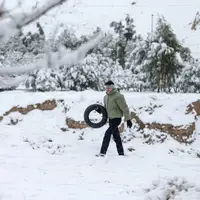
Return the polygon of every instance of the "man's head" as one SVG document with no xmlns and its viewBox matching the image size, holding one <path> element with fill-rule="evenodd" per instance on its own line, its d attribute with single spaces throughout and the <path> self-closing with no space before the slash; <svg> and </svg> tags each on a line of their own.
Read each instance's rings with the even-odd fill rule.
<svg viewBox="0 0 200 200">
<path fill-rule="evenodd" d="M 106 93 L 109 94 L 112 92 L 115 87 L 114 83 L 110 80 L 111 81 L 109 81 L 105 83 L 106 89 Z"/>
</svg>

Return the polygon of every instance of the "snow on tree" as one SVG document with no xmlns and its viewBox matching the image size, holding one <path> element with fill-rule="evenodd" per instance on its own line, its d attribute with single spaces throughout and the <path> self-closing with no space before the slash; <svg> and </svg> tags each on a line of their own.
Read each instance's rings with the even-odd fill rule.
<svg viewBox="0 0 200 200">
<path fill-rule="evenodd" d="M 123 67 L 117 62 L 116 64 L 111 67 L 113 68 L 110 68 L 110 75 L 108 79 L 113 80 L 117 88 L 122 89 L 127 89 L 125 90 L 132 88 L 133 88 L 133 75 L 131 71 L 132 70 L 127 69 L 123 69 Z"/>
<path fill-rule="evenodd" d="M 65 46 L 66 49 L 75 50 L 82 44 L 88 41 L 87 38 L 83 38 L 82 36 L 79 40 L 75 34 L 75 31 L 69 28 L 66 28 L 58 37 L 58 39 L 56 41 L 56 46 L 59 47 L 61 45 Z"/>
<path fill-rule="evenodd" d="M 176 80 L 176 86 L 175 90 L 176 92 L 193 93 L 199 93 L 200 91 L 200 65 L 199 61 L 197 61 L 193 60 L 193 61 L 189 63 L 187 62 L 181 74 Z"/>
<path fill-rule="evenodd" d="M 43 58 L 39 59 L 36 63 L 32 63 L 32 66 L 27 67 L 23 66 L 14 68 L 13 66 L 4 68 L 0 68 L 0 76 L 6 76 L 16 74 L 34 72 L 32 71 L 37 70 L 43 68 L 49 68 L 48 61 L 50 60 L 49 57 L 52 57 L 51 60 L 55 59 L 54 60 L 56 64 L 53 69 L 57 69 L 61 66 L 67 64 L 73 64 L 81 62 L 84 58 L 89 50 L 95 46 L 98 42 L 101 37 L 101 33 L 95 35 L 86 43 L 82 45 L 75 51 L 70 53 L 62 47 L 59 47 L 57 52 L 47 51 L 49 52 L 45 53 Z M 11 37 L 17 33 L 19 33 L 22 28 L 38 19 L 43 15 L 53 8 L 60 5 L 68 0 L 47 0 L 41 7 L 37 7 L 30 13 L 23 13 L 22 10 L 18 12 L 6 11 L 3 4 L 1 9 L 2 11 L 0 15 L 1 20 L 0 21 L 0 27 L 5 27 L 0 29 L 0 45 L 5 44 Z M 41 29 L 40 32 L 41 34 Z"/>
<path fill-rule="evenodd" d="M 190 23 L 191 27 L 192 30 L 196 31 L 198 29 L 196 28 L 200 26 L 200 12 L 197 12 L 195 17 L 193 21 Z"/>
<path fill-rule="evenodd" d="M 27 78 L 23 84 L 27 88 L 36 91 L 51 91 L 60 90 L 63 88 L 62 85 L 62 78 L 58 72 L 48 68 L 49 69 L 41 69 L 36 71 L 38 72 L 30 74 L 28 78 Z"/>
<path fill-rule="evenodd" d="M 67 0 L 49 0 L 45 4 L 38 8 L 36 8 L 30 13 L 23 13 L 22 10 L 17 12 L 14 12 L 17 10 L 6 10 L 5 6 L 5 2 L 4 0 L 1 4 L 0 13 L 0 27 L 4 27 L 0 29 L 0 41 L 1 47 L 5 45 L 9 39 L 15 35 L 20 34 L 22 28 L 27 25 L 38 19 L 43 15 L 45 15 L 48 11 L 62 3 L 63 3 Z M 27 72 L 27 71 L 24 67 L 23 71 L 21 68 L 19 71 L 15 69 L 11 68 L 5 70 L 5 68 L 1 67 L 0 70 L 0 76 L 1 74 L 0 81 L 0 87 L 4 87 L 14 86 L 14 85 L 19 83 L 19 80 L 24 80 L 24 77 L 21 79 L 18 78 L 14 80 L 10 78 L 8 78 L 8 74 L 9 74 L 13 75 L 16 71 Z M 4 54 L 3 53 L 0 49 L 0 55 Z"/>
<path fill-rule="evenodd" d="M 180 56 L 183 62 L 190 62 L 194 59 L 193 58 L 191 54 L 191 50 L 189 48 L 185 47 L 181 47 L 180 50 Z"/>
<path fill-rule="evenodd" d="M 6 43 L 0 47 L 0 55 L 4 56 L 4 59 L 2 63 L 3 66 L 6 67 L 12 66 L 19 67 L 22 65 L 28 64 L 28 62 L 31 63 L 33 59 L 31 58 L 35 57 L 37 58 L 39 54 L 44 53 L 44 45 L 45 39 L 44 35 L 40 35 L 42 34 L 37 32 L 33 34 L 29 32 L 26 36 L 21 31 L 20 35 L 16 35 L 10 38 L 10 40 Z"/>
<path fill-rule="evenodd" d="M 102 56 L 103 57 L 112 58 L 110 59 L 115 60 L 116 58 L 116 39 L 113 34 L 109 33 L 103 33 L 102 37 L 98 44 L 92 49 L 88 52 L 88 54 L 93 53 L 97 54 L 101 54 Z M 101 29 L 97 27 L 96 31 L 93 32 L 93 34 L 95 34 L 101 31 Z M 87 36 L 87 38 L 89 38 L 92 36 Z"/>
<path fill-rule="evenodd" d="M 130 55 L 127 59 L 126 66 L 127 68 L 132 70 L 133 72 L 135 67 L 135 66 L 140 65 L 141 65 L 146 56 L 146 51 L 148 48 L 148 43 L 139 35 L 135 37 L 135 41 L 133 42 L 131 51 Z"/>
<path fill-rule="evenodd" d="M 118 22 L 113 21 L 112 23 L 111 21 L 110 27 L 113 27 L 115 32 L 118 36 L 116 44 L 116 60 L 118 60 L 118 61 L 123 68 L 124 69 L 125 67 L 126 59 L 128 52 L 127 53 L 128 42 L 132 40 L 136 32 L 133 18 L 131 18 L 128 14 L 125 19 L 125 24 L 122 23 L 122 21 Z"/>
<path fill-rule="evenodd" d="M 148 48 L 146 52 L 146 57 L 143 62 L 143 66 L 145 71 L 146 71 L 150 86 L 153 90 L 162 91 L 170 90 L 174 83 L 177 76 L 180 75 L 181 70 L 183 67 L 182 63 L 180 59 L 180 50 L 183 48 L 177 39 L 176 36 L 170 26 L 162 16 L 158 20 L 156 29 L 155 33 L 147 38 L 147 46 Z"/>
<path fill-rule="evenodd" d="M 84 60 L 82 64 L 70 66 L 69 65 L 67 71 L 65 68 L 64 79 L 64 84 L 66 89 L 71 90 L 82 91 L 86 89 L 102 90 L 103 89 L 105 80 L 106 80 L 109 68 L 108 66 L 110 63 L 109 64 L 109 59 L 105 60 L 102 59 L 102 55 L 100 55 L 92 53 L 87 56 Z"/>
<path fill-rule="evenodd" d="M 26 50 L 26 51 L 31 52 L 35 55 L 37 55 L 43 53 L 44 53 L 45 37 L 44 32 L 40 24 L 38 22 L 36 25 L 38 29 L 38 32 L 37 32 L 33 34 L 30 32 L 29 31 L 27 35 L 25 35 L 21 36 L 22 44 L 25 46 Z"/>
<path fill-rule="evenodd" d="M 59 47 L 58 51 L 54 52 L 51 51 L 51 49 L 47 48 L 42 58 L 38 59 L 35 63 L 31 63 L 31 66 L 27 67 L 23 66 L 15 68 L 11 66 L 12 67 L 4 68 L 0 68 L 0 75 L 6 75 L 4 74 L 11 75 L 16 74 L 34 72 L 32 71 L 37 70 L 43 68 L 47 68 L 51 67 L 55 70 L 59 69 L 60 66 L 67 65 L 76 64 L 82 62 L 86 55 L 89 50 L 95 47 L 96 43 L 97 45 L 99 41 L 101 38 L 102 34 L 101 32 L 98 34 L 93 36 L 87 43 L 83 44 L 75 51 L 70 51 L 65 48 L 62 46 Z M 49 65 L 49 60 L 50 60 L 54 63 L 53 65 Z"/>
<path fill-rule="evenodd" d="M 130 70 L 124 70 L 121 65 L 117 62 L 113 61 L 111 58 L 105 57 L 101 54 L 97 54 L 93 53 L 91 54 L 90 54 L 84 59 L 84 63 L 83 63 L 79 65 L 69 66 L 69 67 L 64 76 L 64 84 L 66 89 L 71 90 L 82 91 L 87 89 L 91 89 L 99 91 L 101 91 L 105 89 L 104 83 L 109 80 L 113 80 L 118 88 L 123 89 L 127 89 L 132 87 L 132 74 Z"/>
<path fill-rule="evenodd" d="M 20 9 L 17 13 L 15 9 L 10 11 L 6 10 L 5 5 L 5 1 L 2 2 L 1 8 L 0 19 L 1 17 L 0 23 L 0 27 L 5 27 L 0 29 L 0 44 L 4 43 L 5 41 L 9 40 L 10 37 L 14 35 L 18 32 L 25 26 L 33 22 L 38 19 L 42 16 L 46 14 L 47 12 L 55 7 L 59 6 L 62 3 L 66 2 L 68 0 L 47 0 L 43 5 L 38 8 L 39 7 L 37 7 L 30 12 L 32 13 L 25 13 L 21 10 Z"/>
</svg>

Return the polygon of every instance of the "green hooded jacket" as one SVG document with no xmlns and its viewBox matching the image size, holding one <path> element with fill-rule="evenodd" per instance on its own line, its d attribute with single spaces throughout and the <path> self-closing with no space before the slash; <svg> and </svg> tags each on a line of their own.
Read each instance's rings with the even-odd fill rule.
<svg viewBox="0 0 200 200">
<path fill-rule="evenodd" d="M 104 107 L 106 108 L 108 115 L 108 116 L 110 119 L 117 118 L 122 118 L 124 115 L 126 121 L 130 119 L 130 115 L 128 106 L 125 100 L 124 95 L 123 95 L 116 90 L 118 89 L 113 89 L 113 90 L 110 94 L 106 94 L 104 97 Z"/>
</svg>

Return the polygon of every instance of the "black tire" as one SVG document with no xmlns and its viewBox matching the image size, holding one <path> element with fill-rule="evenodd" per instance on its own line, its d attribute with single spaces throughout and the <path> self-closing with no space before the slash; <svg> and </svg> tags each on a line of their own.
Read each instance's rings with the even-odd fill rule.
<svg viewBox="0 0 200 200">
<path fill-rule="evenodd" d="M 93 128 L 99 128 L 105 125 L 107 121 L 108 117 L 106 109 L 101 105 L 97 104 L 93 104 L 89 106 L 88 106 L 85 111 L 84 114 L 84 119 L 87 125 Z M 90 112 L 91 112 L 97 109 L 98 108 L 100 108 L 101 112 L 103 116 L 101 121 L 97 123 L 95 123 L 91 122 L 89 118 Z"/>
</svg>

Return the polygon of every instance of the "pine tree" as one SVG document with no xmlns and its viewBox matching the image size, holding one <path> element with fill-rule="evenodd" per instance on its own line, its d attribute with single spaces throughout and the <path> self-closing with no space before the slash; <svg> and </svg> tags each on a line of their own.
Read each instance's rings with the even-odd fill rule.
<svg viewBox="0 0 200 200">
<path fill-rule="evenodd" d="M 128 69 L 131 69 L 133 71 L 136 66 L 141 65 L 144 60 L 146 57 L 147 50 L 148 46 L 147 47 L 148 43 L 139 35 L 138 34 L 135 38 L 135 41 L 133 41 L 130 55 L 127 60 L 127 63 L 126 64 Z"/>
<path fill-rule="evenodd" d="M 193 60 L 190 62 L 185 63 L 185 66 L 181 74 L 182 75 L 178 77 L 176 81 L 176 86 L 175 90 L 176 92 L 193 93 L 199 93 L 200 91 L 200 65 L 199 61 Z"/>
<path fill-rule="evenodd" d="M 128 57 L 127 52 L 127 48 L 129 41 L 131 41 L 133 39 L 136 32 L 133 18 L 131 18 L 128 14 L 125 19 L 125 24 L 122 23 L 122 21 L 118 22 L 113 21 L 112 23 L 111 21 L 110 27 L 113 27 L 115 32 L 118 36 L 116 44 L 116 60 L 118 60 L 118 61 L 123 68 L 124 70 L 125 68 L 126 58 Z"/>
<path fill-rule="evenodd" d="M 56 41 L 56 46 L 59 47 L 60 45 L 64 45 L 65 47 L 66 48 L 72 50 L 76 50 L 82 43 L 82 39 L 84 38 L 82 38 L 79 40 L 75 34 L 74 31 L 68 28 L 66 29 L 61 33 Z"/>
<path fill-rule="evenodd" d="M 143 65 L 147 74 L 148 79 L 150 83 L 150 87 L 154 90 L 158 89 L 157 90 L 158 92 L 167 90 L 170 91 L 174 84 L 176 79 L 180 74 L 183 67 L 182 59 L 180 61 L 180 53 L 182 49 L 181 45 L 177 39 L 176 36 L 170 26 L 162 16 L 158 21 L 155 33 L 147 38 L 146 43 L 147 48 L 146 57 L 143 63 Z"/>
<path fill-rule="evenodd" d="M 33 33 L 29 32 L 28 33 L 28 34 L 22 36 L 21 38 L 22 42 L 25 47 L 27 52 L 32 53 L 35 55 L 37 55 L 43 53 L 44 53 L 45 36 L 44 32 L 40 24 L 38 22 L 36 25 L 38 29 L 38 32 Z"/>
<path fill-rule="evenodd" d="M 15 67 L 23 65 L 28 65 L 34 60 L 34 56 L 36 58 L 41 55 L 44 51 L 44 47 L 45 37 L 43 32 L 42 34 L 42 28 L 38 23 L 38 29 L 39 27 L 40 31 L 35 33 L 34 34 L 30 32 L 27 34 L 25 34 L 22 32 L 10 38 L 10 40 L 5 44 L 0 47 L 0 55 L 4 56 L 4 61 L 3 59 L 2 65 L 6 67 L 9 66 L 15 66 Z"/>
</svg>

